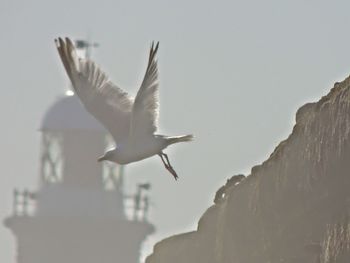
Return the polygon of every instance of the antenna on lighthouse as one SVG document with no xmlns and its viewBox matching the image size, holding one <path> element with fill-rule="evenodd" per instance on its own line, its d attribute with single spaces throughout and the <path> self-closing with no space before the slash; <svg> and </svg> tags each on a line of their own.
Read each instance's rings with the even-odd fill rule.
<svg viewBox="0 0 350 263">
<path fill-rule="evenodd" d="M 94 48 L 99 47 L 99 43 L 94 42 L 90 42 L 89 40 L 78 39 L 76 40 L 75 41 L 75 45 L 78 50 L 80 50 L 84 51 L 84 56 L 86 59 L 90 59 L 91 57 L 91 48 Z"/>
</svg>

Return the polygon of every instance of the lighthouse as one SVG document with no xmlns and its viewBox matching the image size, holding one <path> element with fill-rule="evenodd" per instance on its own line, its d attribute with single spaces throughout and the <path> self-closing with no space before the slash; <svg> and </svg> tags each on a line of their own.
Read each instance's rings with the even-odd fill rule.
<svg viewBox="0 0 350 263">
<path fill-rule="evenodd" d="M 44 115 L 40 128 L 41 136 L 40 154 L 39 187 L 37 191 L 33 192 L 26 190 L 14 190 L 13 213 L 4 220 L 4 225 L 11 230 L 14 235 L 17 244 L 16 263 L 114 263 L 118 262 L 129 263 L 135 263 L 139 262 L 141 248 L 146 237 L 154 232 L 154 226 L 148 222 L 147 213 L 149 201 L 146 193 L 149 189 L 149 184 L 140 184 L 135 196 L 125 193 L 123 185 L 124 170 L 122 166 L 105 162 L 97 162 L 97 158 L 111 145 L 111 140 L 106 129 L 88 113 L 74 94 L 70 91 L 53 103 Z M 126 201 L 133 207 L 135 213 L 126 213 L 125 205 Z"/>
</svg>

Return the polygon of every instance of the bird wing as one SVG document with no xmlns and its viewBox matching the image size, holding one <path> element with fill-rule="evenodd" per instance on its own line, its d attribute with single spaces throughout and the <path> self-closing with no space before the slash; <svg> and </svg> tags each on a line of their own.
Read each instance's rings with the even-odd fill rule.
<svg viewBox="0 0 350 263">
<path fill-rule="evenodd" d="M 97 120 L 101 122 L 110 133 L 118 145 L 127 140 L 130 127 L 130 121 L 133 102 L 133 99 L 124 91 L 111 82 L 106 74 L 91 60 L 79 58 L 72 42 L 69 38 L 62 39 L 58 37 L 55 41 L 60 56 L 67 73 L 72 83 L 74 90 L 89 113 L 93 115 Z"/>
<path fill-rule="evenodd" d="M 158 73 L 157 62 L 155 58 L 159 45 L 159 41 L 154 48 L 154 43 L 152 43 L 150 50 L 148 64 L 145 75 L 140 88 L 137 94 L 133 105 L 131 118 L 130 129 L 130 137 L 134 138 L 138 136 L 153 135 L 157 128 L 157 123 L 159 111 L 158 88 Z"/>
</svg>

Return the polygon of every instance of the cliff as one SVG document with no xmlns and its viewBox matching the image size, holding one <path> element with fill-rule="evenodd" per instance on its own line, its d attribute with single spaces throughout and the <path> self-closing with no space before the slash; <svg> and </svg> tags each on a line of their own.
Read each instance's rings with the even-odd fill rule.
<svg viewBox="0 0 350 263">
<path fill-rule="evenodd" d="M 188 262 L 229 263 L 300 262 L 318 262 L 327 263 L 350 262 L 350 222 L 349 218 L 350 192 L 350 77 L 340 83 L 336 83 L 329 93 L 317 102 L 304 105 L 296 113 L 296 123 L 290 136 L 278 145 L 269 158 L 260 165 L 253 167 L 249 176 L 245 177 L 239 175 L 228 180 L 227 184 L 218 190 L 214 205 L 209 208 L 200 219 L 197 231 L 177 235 L 166 239 L 156 244 L 153 253 L 147 258 L 146 263 L 183 263 Z"/>
</svg>

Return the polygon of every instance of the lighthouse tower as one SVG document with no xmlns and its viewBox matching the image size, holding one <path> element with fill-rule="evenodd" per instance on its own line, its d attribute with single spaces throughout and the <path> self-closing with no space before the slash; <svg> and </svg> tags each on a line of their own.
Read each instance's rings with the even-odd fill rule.
<svg viewBox="0 0 350 263">
<path fill-rule="evenodd" d="M 101 163 L 97 162 L 97 158 L 104 153 L 110 142 L 107 131 L 92 117 L 88 114 L 75 95 L 69 94 L 57 100 L 45 114 L 40 128 L 42 135 L 40 163 L 40 185 L 39 190 L 35 192 L 14 190 L 13 214 L 5 219 L 4 223 L 13 233 L 17 242 L 17 263 L 113 263 L 111 262 L 135 263 L 139 261 L 141 246 L 146 237 L 154 232 L 154 227 L 147 221 L 148 197 L 141 194 L 141 190 L 147 191 L 149 186 L 140 185 L 137 194 L 131 198 L 131 204 L 134 208 L 133 216 L 127 216 L 124 205 L 127 199 L 130 205 L 130 195 L 126 195 L 123 190 L 123 171 L 122 167 L 105 162 Z"/>
</svg>

